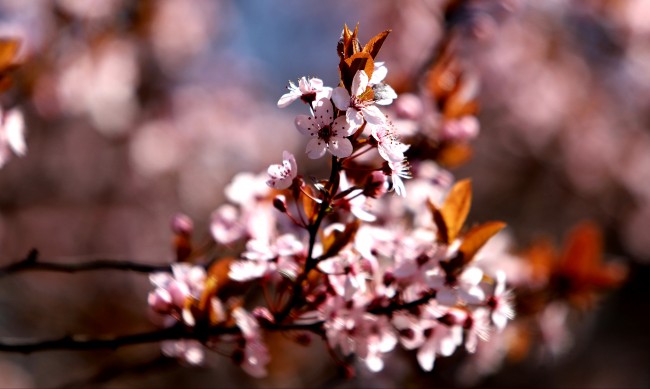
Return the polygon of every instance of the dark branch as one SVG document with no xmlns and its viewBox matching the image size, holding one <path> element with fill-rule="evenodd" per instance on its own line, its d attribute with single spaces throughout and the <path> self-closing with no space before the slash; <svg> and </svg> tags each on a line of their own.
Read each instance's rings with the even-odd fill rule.
<svg viewBox="0 0 650 389">
<path fill-rule="evenodd" d="M 0 268 L 0 278 L 17 273 L 29 271 L 45 271 L 70 273 L 97 270 L 111 270 L 130 271 L 144 273 L 149 273 L 161 271 L 171 271 L 171 264 L 162 264 L 156 265 L 152 264 L 138 263 L 126 260 L 98 259 L 77 263 L 66 263 L 48 262 L 38 261 L 38 251 L 33 248 L 25 258 L 17 262 L 1 267 Z"/>
<path fill-rule="evenodd" d="M 58 350 L 85 350 L 114 349 L 125 346 L 158 342 L 169 340 L 192 339 L 202 341 L 215 336 L 230 334 L 236 334 L 240 332 L 239 327 L 213 327 L 202 331 L 179 325 L 164 329 L 127 335 L 99 337 L 93 338 L 86 336 L 77 335 L 48 340 L 37 340 L 29 341 L 0 339 L 0 352 L 20 353 L 27 354 L 35 352 Z M 270 331 L 288 331 L 295 330 L 310 331 L 318 334 L 322 332 L 323 321 L 310 324 L 293 324 L 279 325 L 267 323 L 262 327 Z"/>
</svg>

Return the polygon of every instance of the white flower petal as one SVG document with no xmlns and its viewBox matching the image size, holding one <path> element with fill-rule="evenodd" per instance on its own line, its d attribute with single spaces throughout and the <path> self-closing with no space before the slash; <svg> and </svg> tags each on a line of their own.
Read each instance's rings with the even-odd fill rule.
<svg viewBox="0 0 650 389">
<path fill-rule="evenodd" d="M 346 110 L 349 108 L 350 100 L 350 96 L 346 89 L 342 87 L 338 87 L 332 91 L 331 97 L 334 104 L 339 110 Z"/>
<path fill-rule="evenodd" d="M 344 158 L 350 156 L 353 150 L 353 147 L 350 141 L 346 138 L 332 138 L 328 145 L 330 152 L 335 156 L 340 158 Z"/>
<path fill-rule="evenodd" d="M 285 108 L 300 97 L 301 96 L 292 91 L 285 94 L 281 96 L 282 97 L 278 100 L 277 105 L 280 108 Z"/>
<path fill-rule="evenodd" d="M 314 113 L 315 119 L 319 125 L 320 124 L 321 128 L 327 126 L 331 124 L 333 120 L 333 107 L 331 101 L 324 98 L 317 101 L 315 106 Z"/>
<path fill-rule="evenodd" d="M 387 75 L 388 70 L 386 66 L 385 66 L 383 62 L 375 62 L 375 65 L 373 70 L 373 74 L 369 82 L 370 85 L 375 85 L 383 81 Z"/>
<path fill-rule="evenodd" d="M 426 371 L 431 371 L 433 368 L 435 360 L 435 350 L 434 343 L 430 340 L 423 344 L 422 346 L 418 351 L 417 355 L 417 359 L 422 369 Z"/>
<path fill-rule="evenodd" d="M 22 112 L 16 109 L 14 109 L 9 111 L 4 120 L 4 130 L 5 128 L 8 143 L 12 150 L 19 156 L 24 156 L 27 150 L 24 138 L 24 121 Z"/>
<path fill-rule="evenodd" d="M 327 144 L 323 141 L 317 138 L 312 138 L 308 143 L 306 147 L 306 153 L 310 159 L 317 159 L 322 157 L 326 153 Z"/>
<path fill-rule="evenodd" d="M 363 123 L 363 116 L 360 111 L 357 110 L 353 108 L 348 108 L 346 112 L 346 120 L 350 126 L 351 131 L 356 131 Z"/>
<path fill-rule="evenodd" d="M 351 91 L 354 96 L 358 96 L 362 94 L 367 88 L 369 79 L 365 71 L 361 70 L 355 74 L 351 87 Z"/>
<path fill-rule="evenodd" d="M 385 115 L 380 111 L 378 107 L 374 106 L 369 106 L 362 109 L 362 112 L 364 117 L 368 123 L 376 125 L 385 124 Z"/>
<path fill-rule="evenodd" d="M 298 115 L 295 119 L 294 123 L 297 129 L 304 135 L 310 135 L 314 136 L 317 131 L 315 127 L 315 121 L 313 117 L 305 115 Z"/>
<path fill-rule="evenodd" d="M 305 94 L 313 92 L 312 91 L 312 89 L 310 83 L 307 79 L 307 78 L 303 76 L 303 77 L 300 78 L 299 83 L 299 89 L 301 93 L 301 94 Z"/>
<path fill-rule="evenodd" d="M 336 137 L 345 137 L 353 135 L 356 130 L 356 128 L 351 127 L 346 118 L 341 116 L 334 121 L 331 126 L 333 135 Z"/>
</svg>

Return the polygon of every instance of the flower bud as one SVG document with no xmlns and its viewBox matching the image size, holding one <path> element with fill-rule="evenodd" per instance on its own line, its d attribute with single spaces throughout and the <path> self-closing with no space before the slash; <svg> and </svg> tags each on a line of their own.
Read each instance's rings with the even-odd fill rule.
<svg viewBox="0 0 650 389">
<path fill-rule="evenodd" d="M 273 206 L 279 211 L 283 213 L 287 213 L 287 208 L 286 197 L 283 195 L 277 195 L 273 200 Z"/>
</svg>

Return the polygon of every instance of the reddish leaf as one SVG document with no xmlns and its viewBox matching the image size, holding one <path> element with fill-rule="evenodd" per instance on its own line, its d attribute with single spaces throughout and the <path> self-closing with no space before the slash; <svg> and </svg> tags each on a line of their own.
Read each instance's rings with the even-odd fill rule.
<svg viewBox="0 0 650 389">
<path fill-rule="evenodd" d="M 441 165 L 448 168 L 452 168 L 457 167 L 467 162 L 473 155 L 473 150 L 471 146 L 466 143 L 447 142 L 443 144 L 436 157 L 436 161 Z"/>
<path fill-rule="evenodd" d="M 570 233 L 560 260 L 560 267 L 557 272 L 574 281 L 574 289 L 583 290 L 589 288 L 611 288 L 619 285 L 626 277 L 626 268 L 620 264 L 616 263 L 606 264 L 602 262 L 603 242 L 602 234 L 597 225 L 591 222 L 583 222 L 576 226 Z"/>
<path fill-rule="evenodd" d="M 353 79 L 357 71 L 364 70 L 370 79 L 374 69 L 374 62 L 370 54 L 363 52 L 359 52 L 340 62 L 339 68 L 340 70 L 340 74 L 343 84 L 348 91 L 351 91 L 351 87 Z"/>
<path fill-rule="evenodd" d="M 471 180 L 467 179 L 459 181 L 452 187 L 450 192 L 447 197 L 441 210 L 441 213 L 447 227 L 448 235 L 448 242 L 450 243 L 457 237 L 463 226 L 469 212 L 471 206 L 472 190 Z"/>
<path fill-rule="evenodd" d="M 487 222 L 472 228 L 465 234 L 459 250 L 462 254 L 463 266 L 464 266 L 471 262 L 475 255 L 487 242 L 491 238 L 504 228 L 505 228 L 506 224 L 499 221 L 490 221 L 492 222 Z"/>
<path fill-rule="evenodd" d="M 385 30 L 372 38 L 367 42 L 362 51 L 370 54 L 373 59 L 376 58 L 384 42 L 391 30 Z"/>
<path fill-rule="evenodd" d="M 0 38 L 0 72 L 4 72 L 8 68 L 14 64 L 17 53 L 20 46 L 20 41 L 16 39 L 6 38 Z"/>
<path fill-rule="evenodd" d="M 323 258 L 334 256 L 353 239 L 360 225 L 359 221 L 355 219 L 355 221 L 346 225 L 343 231 L 334 230 L 328 235 L 324 236 L 322 240 L 323 250 Z"/>
</svg>

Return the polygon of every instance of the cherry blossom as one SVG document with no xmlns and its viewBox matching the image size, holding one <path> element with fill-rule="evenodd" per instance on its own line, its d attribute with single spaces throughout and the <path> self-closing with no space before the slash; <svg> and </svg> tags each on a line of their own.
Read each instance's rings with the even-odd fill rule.
<svg viewBox="0 0 650 389">
<path fill-rule="evenodd" d="M 427 281 L 429 286 L 437 291 L 436 297 L 439 303 L 448 306 L 453 306 L 457 304 L 459 300 L 470 303 L 476 304 L 482 302 L 486 295 L 479 285 L 483 276 L 483 271 L 477 267 L 466 267 L 458 277 L 449 277 L 443 269 L 437 268 L 427 274 L 429 277 Z"/>
<path fill-rule="evenodd" d="M 312 138 L 307 145 L 307 154 L 309 158 L 316 159 L 322 157 L 327 150 L 333 155 L 337 157 L 342 158 L 350 156 L 353 150 L 351 142 L 346 137 L 352 135 L 355 129 L 349 125 L 344 117 L 339 117 L 334 120 L 334 115 L 332 103 L 329 99 L 321 99 L 316 102 L 313 116 L 299 115 L 295 120 L 295 124 L 297 128 L 302 134 L 311 136 Z"/>
<path fill-rule="evenodd" d="M 234 242 L 242 238 L 245 234 L 245 226 L 241 224 L 240 218 L 241 216 L 239 210 L 235 207 L 229 204 L 224 204 L 218 208 L 212 213 L 211 218 L 210 231 L 215 241 L 226 245 Z"/>
<path fill-rule="evenodd" d="M 381 157 L 386 161 L 395 163 L 403 161 L 405 158 L 404 153 L 408 150 L 409 146 L 400 142 L 397 138 L 392 123 L 383 123 L 385 124 L 371 126 L 371 133 L 374 139 L 377 141 L 378 151 Z"/>
<path fill-rule="evenodd" d="M 508 320 L 512 320 L 515 314 L 513 307 L 513 296 L 510 290 L 505 290 L 505 272 L 501 271 L 497 271 L 496 274 L 495 287 L 493 295 L 488 300 L 488 305 L 491 309 L 491 318 L 496 327 L 501 331 L 505 328 Z"/>
<path fill-rule="evenodd" d="M 286 151 L 283 151 L 283 159 L 282 164 L 278 164 L 270 165 L 267 171 L 270 178 L 266 184 L 273 188 L 280 190 L 289 188 L 297 174 L 297 165 L 294 155 Z"/>
<path fill-rule="evenodd" d="M 291 81 L 289 81 L 288 92 L 280 98 L 277 104 L 278 108 L 283 108 L 289 105 L 296 100 L 300 99 L 307 103 L 312 103 L 313 101 L 317 101 L 323 98 L 330 99 L 332 92 L 332 88 L 323 86 L 323 81 L 317 78 L 309 78 L 301 77 L 297 86 Z"/>
<path fill-rule="evenodd" d="M 266 365 L 270 362 L 270 356 L 267 348 L 262 339 L 259 325 L 255 317 L 242 308 L 238 307 L 233 310 L 232 315 L 241 331 L 245 342 L 241 364 L 242 369 L 252 376 L 258 378 L 263 377 L 267 375 Z"/>
<path fill-rule="evenodd" d="M 304 256 L 304 248 L 302 243 L 293 235 L 289 234 L 281 235 L 273 244 L 266 241 L 253 239 L 248 241 L 246 245 L 246 251 L 241 255 L 244 259 L 235 262 L 231 265 L 229 275 L 230 278 L 237 281 L 245 281 L 263 277 L 268 274 L 274 274 L 278 273 L 290 277 L 295 277 L 299 269 L 294 258 L 298 256 Z"/>
<path fill-rule="evenodd" d="M 337 108 L 342 111 L 346 111 L 346 119 L 353 131 L 360 127 L 363 124 L 364 120 L 371 124 L 383 124 L 385 120 L 385 115 L 374 105 L 373 93 L 368 93 L 372 90 L 369 87 L 369 79 L 365 71 L 361 70 L 355 74 L 351 87 L 352 95 L 343 87 L 337 87 L 332 93 L 332 100 Z"/>
</svg>

